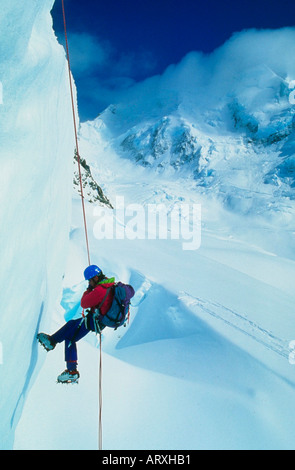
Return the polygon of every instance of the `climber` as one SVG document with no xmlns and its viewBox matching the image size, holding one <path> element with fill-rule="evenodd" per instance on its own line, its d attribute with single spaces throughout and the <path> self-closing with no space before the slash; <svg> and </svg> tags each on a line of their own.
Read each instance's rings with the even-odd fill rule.
<svg viewBox="0 0 295 470">
<path fill-rule="evenodd" d="M 71 320 L 65 324 L 62 328 L 52 335 L 48 335 L 44 333 L 37 334 L 37 338 L 41 345 L 48 351 L 52 351 L 58 343 L 65 342 L 65 358 L 67 369 L 57 377 L 57 383 L 77 383 L 80 375 L 77 369 L 77 360 L 78 360 L 76 343 L 91 331 L 99 333 L 105 328 L 101 321 L 98 317 L 97 312 L 99 312 L 99 316 L 106 315 L 112 304 L 114 296 L 114 292 L 112 288 L 115 284 L 115 278 L 107 278 L 99 267 L 95 265 L 90 265 L 84 272 L 85 279 L 89 282 L 87 290 L 84 293 L 81 300 L 81 307 L 84 309 L 90 309 L 86 317 Z"/>
</svg>

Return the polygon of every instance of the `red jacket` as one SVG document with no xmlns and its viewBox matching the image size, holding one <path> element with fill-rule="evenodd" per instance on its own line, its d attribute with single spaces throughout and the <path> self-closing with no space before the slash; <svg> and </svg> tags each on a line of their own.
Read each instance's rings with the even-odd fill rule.
<svg viewBox="0 0 295 470">
<path fill-rule="evenodd" d="M 103 300 L 106 294 L 108 288 L 112 287 L 115 283 L 114 278 L 110 279 L 107 279 L 102 282 L 96 286 L 93 290 L 87 289 L 84 293 L 81 300 L 81 307 L 84 309 L 91 309 L 92 312 L 96 309 Z M 110 291 L 101 308 L 101 314 L 104 315 L 108 312 L 112 304 L 114 296 L 114 292 Z"/>
</svg>

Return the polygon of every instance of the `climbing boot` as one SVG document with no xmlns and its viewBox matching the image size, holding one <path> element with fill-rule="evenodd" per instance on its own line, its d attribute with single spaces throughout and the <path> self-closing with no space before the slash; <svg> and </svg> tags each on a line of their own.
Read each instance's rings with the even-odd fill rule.
<svg viewBox="0 0 295 470">
<path fill-rule="evenodd" d="M 64 371 L 64 372 L 60 374 L 57 378 L 57 383 L 65 384 L 78 383 L 80 375 L 78 371 L 76 370 L 71 371 L 67 370 Z"/>
<path fill-rule="evenodd" d="M 37 335 L 37 338 L 39 342 L 44 348 L 47 351 L 51 351 L 55 348 L 56 344 L 56 343 L 53 342 L 50 336 L 44 333 L 41 333 Z"/>
</svg>

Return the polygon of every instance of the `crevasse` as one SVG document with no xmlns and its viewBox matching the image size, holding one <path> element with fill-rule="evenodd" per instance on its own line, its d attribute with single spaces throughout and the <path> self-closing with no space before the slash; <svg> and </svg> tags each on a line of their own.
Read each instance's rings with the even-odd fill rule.
<svg viewBox="0 0 295 470">
<path fill-rule="evenodd" d="M 0 228 L 1 269 L 0 274 L 1 293 L 0 298 L 0 342 L 1 346 L 0 383 L 0 449 L 12 449 L 14 433 L 28 391 L 40 366 L 35 336 L 39 328 L 45 327 L 59 302 L 67 249 L 71 210 L 72 176 L 72 165 L 74 150 L 74 139 L 65 53 L 57 41 L 52 28 L 52 19 L 50 13 L 54 1 L 11 0 L 0 5 L 0 78 L 3 94 L 0 106 L 0 183 L 1 187 Z"/>
</svg>

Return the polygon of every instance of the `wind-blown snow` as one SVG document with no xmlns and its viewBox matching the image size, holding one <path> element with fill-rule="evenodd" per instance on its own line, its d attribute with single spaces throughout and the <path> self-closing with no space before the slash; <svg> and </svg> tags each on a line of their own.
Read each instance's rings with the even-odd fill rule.
<svg viewBox="0 0 295 470">
<path fill-rule="evenodd" d="M 0 366 L 0 449 L 12 448 L 14 431 L 20 417 L 28 391 L 40 366 L 37 353 L 36 334 L 41 326 L 48 325 L 53 311 L 57 307 L 61 292 L 61 282 L 65 264 L 71 211 L 72 163 L 74 148 L 72 121 L 68 89 L 66 61 L 63 48 L 58 44 L 53 32 L 50 12 L 54 0 L 20 2 L 15 0 L 1 4 L 0 19 L 0 77 L 3 87 L 3 103 L 0 108 L 1 211 L 1 261 L 0 338 L 3 354 L 3 362 Z"/>
<path fill-rule="evenodd" d="M 162 180 L 181 179 L 183 185 L 192 184 L 200 196 L 204 194 L 208 203 L 208 198 L 236 215 L 249 216 L 257 222 L 262 218 L 262 225 L 274 222 L 278 231 L 283 230 L 288 241 L 276 248 L 290 257 L 294 254 L 293 220 L 294 178 L 294 153 L 295 106 L 290 98 L 295 72 L 293 57 L 295 50 L 295 28 L 285 28 L 280 30 L 251 30 L 236 34 L 226 43 L 210 55 L 205 55 L 195 52 L 188 54 L 179 64 L 170 66 L 162 76 L 153 77 L 132 88 L 121 103 L 109 107 L 95 121 L 82 125 L 84 140 L 95 140 L 98 154 L 113 153 L 120 155 L 125 161 L 131 160 L 158 175 Z M 101 172 L 105 160 L 101 157 L 94 162 Z M 244 224 L 242 216 L 240 223 L 243 231 Z M 109 166 L 105 171 L 110 179 Z"/>
<path fill-rule="evenodd" d="M 295 29 L 289 28 L 278 31 L 251 31 L 238 34 L 208 57 L 192 52 L 180 64 L 169 67 L 163 76 L 154 77 L 131 89 L 121 103 L 111 106 L 94 121 L 81 125 L 80 150 L 113 206 L 117 196 L 125 197 L 126 204 L 165 204 L 170 211 L 177 204 L 202 203 L 202 243 L 199 250 L 183 251 L 182 240 L 139 239 L 97 240 L 93 229 L 98 220 L 98 207 L 86 203 L 92 262 L 99 264 L 107 274 L 134 285 L 137 294 L 132 302 L 130 326 L 114 331 L 103 332 L 103 449 L 294 449 L 295 391 L 294 366 L 290 360 L 290 341 L 295 338 L 294 315 L 295 294 L 293 166 L 294 152 L 294 107 L 289 99 L 289 85 L 295 78 L 294 51 Z M 98 388 L 97 383 L 98 357 L 95 337 L 90 335 L 79 346 L 79 366 L 81 377 L 79 387 L 57 387 L 54 382 L 63 367 L 62 346 L 50 354 L 29 396 L 16 433 L 15 449 L 97 449 Z M 80 201 L 74 195 L 72 225 L 62 304 L 66 320 L 80 315 L 80 298 L 85 286 L 81 276 L 87 262 Z M 58 328 L 65 320 L 56 314 L 48 332 Z M 105 208 L 107 215 L 112 218 L 113 209 Z M 44 395 L 48 404 L 44 410 Z"/>
</svg>

